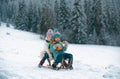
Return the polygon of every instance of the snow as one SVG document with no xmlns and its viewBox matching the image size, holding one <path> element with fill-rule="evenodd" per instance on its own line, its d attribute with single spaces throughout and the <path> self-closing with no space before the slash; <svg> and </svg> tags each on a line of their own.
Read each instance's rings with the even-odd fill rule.
<svg viewBox="0 0 120 79">
<path fill-rule="evenodd" d="M 23 31 L 16 30 L 12 28 L 7 28 L 2 22 L 2 25 L 0 27 L 0 79 L 79 79 L 120 79 L 120 47 L 105 46 L 93 45 L 85 45 L 69 44 L 68 50 L 65 52 L 72 53 L 74 57 L 74 61 L 73 65 L 74 69 L 72 70 L 62 70 L 56 71 L 51 69 L 39 68 L 38 69 L 38 64 L 40 60 L 40 56 L 39 58 L 40 53 L 44 48 L 45 41 L 44 40 L 40 40 L 40 35 Z M 46 65 L 49 63 L 45 62 L 45 66 Z"/>
</svg>

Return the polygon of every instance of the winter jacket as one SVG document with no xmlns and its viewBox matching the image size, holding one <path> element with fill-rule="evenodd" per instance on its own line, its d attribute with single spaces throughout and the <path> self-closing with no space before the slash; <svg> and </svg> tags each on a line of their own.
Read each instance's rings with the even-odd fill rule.
<svg viewBox="0 0 120 79">
<path fill-rule="evenodd" d="M 56 57 L 60 54 L 62 54 L 66 51 L 67 47 L 63 46 L 63 44 L 64 43 L 60 42 L 56 44 L 58 44 L 61 45 L 62 49 L 63 50 L 57 50 L 59 49 L 55 48 L 55 44 L 51 43 L 50 43 L 48 48 L 49 48 L 50 51 L 53 55 L 56 60 Z"/>
</svg>

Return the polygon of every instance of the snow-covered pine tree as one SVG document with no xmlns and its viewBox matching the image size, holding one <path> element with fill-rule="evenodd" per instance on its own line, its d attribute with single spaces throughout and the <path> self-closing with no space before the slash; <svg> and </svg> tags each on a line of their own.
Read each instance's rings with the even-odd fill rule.
<svg viewBox="0 0 120 79">
<path fill-rule="evenodd" d="M 119 42 L 118 38 L 119 40 L 120 38 L 120 27 L 119 29 L 120 25 L 120 20 L 119 15 L 120 17 L 119 12 L 120 12 L 118 6 L 120 5 L 114 5 L 119 3 L 119 1 L 109 0 L 105 0 L 107 1 L 103 4 L 105 4 L 104 13 L 104 19 L 105 17 L 104 21 L 103 21 L 106 26 L 107 32 L 109 34 L 108 37 L 109 35 L 109 40 L 107 40 L 109 46 L 110 45 L 120 45 Z"/>
<path fill-rule="evenodd" d="M 55 16 L 55 28 L 58 28 L 59 26 L 59 17 L 60 19 L 59 10 L 60 8 L 58 0 L 55 0 L 54 8 Z"/>
<path fill-rule="evenodd" d="M 82 43 L 83 44 L 87 42 L 86 40 L 87 40 L 86 26 L 86 21 L 85 21 L 83 8 L 81 4 L 82 4 L 81 1 L 82 0 L 75 0 L 74 7 L 73 9 L 71 23 L 73 32 L 72 39 L 74 43 Z"/>
<path fill-rule="evenodd" d="M 107 2 L 105 0 L 103 1 L 101 1 L 102 6 L 101 7 L 102 13 L 101 20 L 102 18 L 102 23 L 101 34 L 104 41 L 103 40 L 104 45 L 109 45 L 109 41 L 107 40 L 110 40 L 110 35 L 109 35 L 107 27 L 109 26 L 108 22 L 108 18 L 105 17 L 107 17 L 106 13 L 106 9 L 107 7 L 105 2 Z"/>
<path fill-rule="evenodd" d="M 0 1 L 1 5 L 0 8 L 1 6 L 0 14 L 1 18 L 1 22 L 2 21 L 6 22 L 7 18 L 7 16 L 8 10 L 7 12 L 8 5 L 8 1 L 10 0 L 2 0 Z"/>
<path fill-rule="evenodd" d="M 102 13 L 101 0 L 93 0 L 93 4 L 94 4 L 92 8 L 93 8 L 94 17 L 93 21 L 94 19 L 94 25 L 93 25 L 97 36 L 96 37 L 97 39 L 96 44 L 105 44 L 104 39 L 104 38 L 101 31 L 103 27 L 102 20 Z"/>
<path fill-rule="evenodd" d="M 1 25 L 2 13 L 2 1 L 0 0 L 0 25 Z"/>
<path fill-rule="evenodd" d="M 69 9 L 66 4 L 65 0 L 60 0 L 60 6 L 59 11 L 59 15 L 58 19 L 59 17 L 58 23 L 59 29 L 61 32 L 62 34 L 65 30 L 66 29 L 69 27 L 70 27 L 70 14 Z"/>
<path fill-rule="evenodd" d="M 37 9 L 37 23 L 38 21 L 37 26 L 37 33 L 40 34 L 41 34 L 41 30 L 42 32 L 41 27 L 41 18 L 42 20 L 41 12 L 41 8 L 40 5 Z"/>
<path fill-rule="evenodd" d="M 93 5 L 91 0 L 84 0 L 84 10 L 86 17 L 87 31 L 87 39 L 88 39 L 87 43 L 92 44 L 96 43 L 94 42 L 96 39 L 96 34 L 94 29 L 93 31 L 94 27 L 93 25 L 94 23 L 94 19 L 93 21 L 94 14 L 92 10 L 92 5 Z"/>
<path fill-rule="evenodd" d="M 17 9 L 16 5 L 14 4 L 16 4 L 14 0 L 13 1 L 9 1 L 8 3 L 7 10 L 7 18 L 6 22 L 12 24 L 14 24 L 14 18 L 16 17 L 14 17 L 16 13 Z"/>
<path fill-rule="evenodd" d="M 93 1 L 89 0 L 86 0 L 84 1 L 85 5 L 84 3 L 85 12 L 87 19 L 87 33 L 88 37 L 87 35 L 88 39 L 88 43 L 90 43 L 95 44 L 93 43 L 100 44 L 105 44 L 104 36 L 103 35 L 101 31 L 103 27 L 102 20 L 102 9 L 101 4 L 102 6 L 101 1 L 102 0 L 91 0 Z"/>
<path fill-rule="evenodd" d="M 27 19 L 28 17 L 28 30 L 33 32 L 37 32 L 37 26 L 38 20 L 37 13 L 36 6 L 30 1 L 28 8 Z"/>
<path fill-rule="evenodd" d="M 1 23 L 2 13 L 2 1 L 0 1 L 0 25 L 1 27 Z"/>
<path fill-rule="evenodd" d="M 51 18 L 52 14 L 51 10 L 50 5 L 44 4 L 43 5 L 41 12 L 41 19 L 39 27 L 42 34 L 45 34 L 48 29 L 52 27 L 52 22 L 51 24 L 52 20 L 52 16 Z"/>
<path fill-rule="evenodd" d="M 119 36 L 115 36 L 118 38 L 116 40 L 117 44 L 116 45 L 120 46 L 120 41 L 119 43 L 120 37 L 120 7 L 119 3 L 120 5 L 120 0 L 115 0 L 114 3 L 114 4 L 116 7 L 115 6 L 117 13 L 116 12 L 117 20 L 117 24 L 118 34 L 117 35 Z"/>
<path fill-rule="evenodd" d="M 26 13 L 27 15 L 26 9 L 26 5 L 24 0 L 23 0 L 19 2 L 19 5 L 18 12 L 15 18 L 15 23 L 16 27 L 14 28 L 19 29 L 29 31 L 28 23 L 28 19 Z"/>
</svg>

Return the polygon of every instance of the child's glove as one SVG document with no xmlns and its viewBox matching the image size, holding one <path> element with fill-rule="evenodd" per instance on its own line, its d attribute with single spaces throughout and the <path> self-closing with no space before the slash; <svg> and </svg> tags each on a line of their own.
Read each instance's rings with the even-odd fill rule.
<svg viewBox="0 0 120 79">
<path fill-rule="evenodd" d="M 63 41 L 63 43 L 64 43 L 67 48 L 68 46 L 68 42 L 67 41 Z"/>
</svg>

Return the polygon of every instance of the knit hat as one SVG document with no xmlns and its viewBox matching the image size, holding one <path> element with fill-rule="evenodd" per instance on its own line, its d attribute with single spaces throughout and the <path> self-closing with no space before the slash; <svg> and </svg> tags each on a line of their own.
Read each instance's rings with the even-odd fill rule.
<svg viewBox="0 0 120 79">
<path fill-rule="evenodd" d="M 48 32 L 46 34 L 46 40 L 49 40 L 49 42 L 52 37 L 53 35 L 53 30 L 52 29 L 48 29 Z"/>
<path fill-rule="evenodd" d="M 59 38 L 63 35 L 59 34 L 55 34 L 51 37 L 54 39 L 57 37 L 59 37 Z"/>
<path fill-rule="evenodd" d="M 56 27 L 54 30 L 54 33 L 59 31 L 58 30 Z"/>
</svg>

